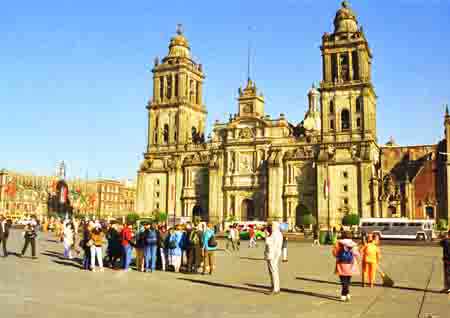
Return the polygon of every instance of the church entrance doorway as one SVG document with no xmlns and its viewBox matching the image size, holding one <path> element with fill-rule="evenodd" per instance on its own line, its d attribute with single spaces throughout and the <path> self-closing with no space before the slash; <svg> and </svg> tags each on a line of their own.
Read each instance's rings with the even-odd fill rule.
<svg viewBox="0 0 450 318">
<path fill-rule="evenodd" d="M 251 221 L 257 220 L 257 216 L 256 216 L 254 204 L 253 200 L 249 199 L 244 199 L 242 202 L 242 208 L 241 210 L 242 220 Z"/>
<path fill-rule="evenodd" d="M 203 220 L 201 221 L 205 221 L 205 217 L 204 212 L 201 206 L 200 205 L 196 205 L 193 207 L 192 214 L 193 218 L 199 217 Z"/>
</svg>

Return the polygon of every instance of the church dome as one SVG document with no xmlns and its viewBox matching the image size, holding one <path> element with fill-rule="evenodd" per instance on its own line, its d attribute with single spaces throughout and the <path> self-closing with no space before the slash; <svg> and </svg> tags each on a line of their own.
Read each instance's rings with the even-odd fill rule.
<svg viewBox="0 0 450 318">
<path fill-rule="evenodd" d="M 190 49 L 188 41 L 184 35 L 183 36 L 182 30 L 180 25 L 178 25 L 177 30 L 177 35 L 171 38 L 168 57 L 175 57 L 190 58 Z"/>
<path fill-rule="evenodd" d="M 337 11 L 335 19 L 334 18 L 335 33 L 354 33 L 358 31 L 358 24 L 355 13 L 351 9 L 347 1 L 342 1 L 342 7 Z"/>
</svg>

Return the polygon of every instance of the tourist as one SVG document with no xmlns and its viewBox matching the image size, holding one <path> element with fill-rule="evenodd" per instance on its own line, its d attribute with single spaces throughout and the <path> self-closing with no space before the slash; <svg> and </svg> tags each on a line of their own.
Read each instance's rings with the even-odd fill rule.
<svg viewBox="0 0 450 318">
<path fill-rule="evenodd" d="M 237 241 L 236 237 L 237 235 L 235 225 L 230 225 L 227 237 L 226 250 L 230 251 L 229 246 L 231 243 L 232 250 L 235 251 L 236 249 L 236 241 Z"/>
<path fill-rule="evenodd" d="M 159 238 L 158 243 L 160 258 L 161 266 L 161 270 L 164 271 L 166 270 L 167 258 L 167 241 L 169 236 L 167 231 L 166 226 L 162 225 L 159 230 Z"/>
<path fill-rule="evenodd" d="M 319 226 L 318 225 L 314 225 L 313 230 L 313 246 L 317 245 L 320 246 L 319 236 L 320 234 Z"/>
<path fill-rule="evenodd" d="M 144 254 L 144 249 L 145 245 L 144 240 L 145 240 L 144 235 L 144 226 L 141 225 L 136 231 L 135 234 L 135 251 L 136 259 L 135 257 L 136 270 L 142 272 L 144 272 L 145 265 Z"/>
<path fill-rule="evenodd" d="M 250 225 L 249 228 L 249 243 L 248 247 L 251 248 L 257 247 L 256 237 L 256 233 L 253 225 Z"/>
<path fill-rule="evenodd" d="M 271 226 L 269 225 L 266 229 L 265 246 L 265 250 L 264 255 L 267 262 L 268 269 L 270 277 L 271 285 L 271 295 L 276 295 L 280 293 L 279 265 L 279 261 L 281 256 L 283 240 L 283 236 L 279 228 L 279 222 L 273 222 Z"/>
<path fill-rule="evenodd" d="M 36 240 L 37 234 L 35 228 L 36 227 L 29 223 L 25 227 L 23 234 L 25 241 L 20 257 L 24 256 L 27 250 L 29 245 L 31 245 L 32 258 L 34 259 L 38 258 L 36 256 Z"/>
<path fill-rule="evenodd" d="M 332 252 L 335 258 L 336 258 L 335 273 L 339 276 L 342 288 L 341 293 L 341 301 L 350 301 L 351 297 L 349 288 L 351 283 L 351 277 L 359 273 L 356 258 L 359 257 L 359 254 L 356 248 L 355 248 L 357 244 L 351 240 L 345 231 L 342 238 L 338 241 L 334 247 Z"/>
<path fill-rule="evenodd" d="M 216 266 L 215 263 L 215 252 L 217 248 L 217 242 L 215 238 L 215 233 L 214 233 L 212 224 L 208 223 L 206 230 L 203 233 L 203 239 L 202 237 L 203 245 L 203 270 L 202 275 L 209 273 L 211 276 L 214 271 Z"/>
<path fill-rule="evenodd" d="M 442 248 L 443 252 L 443 259 L 444 283 L 444 287 L 443 292 L 449 294 L 450 294 L 450 229 L 447 234 L 447 237 L 442 240 L 441 240 L 440 244 Z"/>
<path fill-rule="evenodd" d="M 132 247 L 131 243 L 133 238 L 132 225 L 130 224 L 126 224 L 123 228 L 121 234 L 122 256 L 122 267 L 124 271 L 129 271 L 130 269 L 129 265 L 130 266 L 132 255 Z"/>
<path fill-rule="evenodd" d="M 11 223 L 2 215 L 0 217 L 0 242 L 2 246 L 3 252 L 3 257 L 7 257 L 8 256 L 7 245 L 8 238 L 9 236 Z"/>
<path fill-rule="evenodd" d="M 110 227 L 107 232 L 106 237 L 108 244 L 108 256 L 109 264 L 110 268 L 115 268 L 118 259 L 120 259 L 122 254 L 121 239 L 118 227 L 118 224 L 114 223 Z"/>
<path fill-rule="evenodd" d="M 282 233 L 283 237 L 282 248 L 282 262 L 288 262 L 288 239 L 286 235 L 286 233 Z"/>
<path fill-rule="evenodd" d="M 93 223 L 89 222 L 85 222 L 83 225 L 83 236 L 81 241 L 80 242 L 80 247 L 82 248 L 84 252 L 83 261 L 83 268 L 84 270 L 88 270 L 90 269 L 91 259 L 91 252 L 90 247 L 91 247 L 93 243 L 91 239 L 91 231 L 93 227 Z"/>
<path fill-rule="evenodd" d="M 188 257 L 188 262 L 187 273 L 197 273 L 200 265 L 202 256 L 201 257 L 202 251 L 202 244 L 200 235 L 200 231 L 198 230 L 198 226 L 194 226 L 191 231 L 187 233 L 188 237 L 187 241 Z"/>
<path fill-rule="evenodd" d="M 169 232 L 168 246 L 169 264 L 174 267 L 174 271 L 178 273 L 180 271 L 181 263 L 182 252 L 181 247 L 182 242 L 183 234 L 181 230 L 181 226 L 177 225 L 174 230 L 173 227 Z"/>
<path fill-rule="evenodd" d="M 95 223 L 95 225 L 91 233 L 91 235 L 92 245 L 90 246 L 91 256 L 91 270 L 96 273 L 96 269 L 95 267 L 96 263 L 96 259 L 97 259 L 99 267 L 99 269 L 102 273 L 104 271 L 103 266 L 102 248 L 103 246 L 104 240 L 104 236 L 100 223 Z"/>
<path fill-rule="evenodd" d="M 159 234 L 154 223 L 150 224 L 144 224 L 145 229 L 143 233 L 144 241 L 144 247 L 145 269 L 146 272 L 151 272 L 155 271 L 156 267 L 156 263 L 158 244 L 158 238 Z"/>
<path fill-rule="evenodd" d="M 73 224 L 74 223 L 68 222 L 64 224 L 63 238 L 64 254 L 65 259 L 66 258 L 71 259 L 73 258 L 72 254 L 72 250 L 74 245 L 74 228 Z"/>
<path fill-rule="evenodd" d="M 370 287 L 373 288 L 376 277 L 377 268 L 380 261 L 380 250 L 378 246 L 374 240 L 373 234 L 367 234 L 367 243 L 362 247 L 361 252 L 362 274 L 362 287 L 365 287 L 365 279 L 367 276 Z"/>
</svg>

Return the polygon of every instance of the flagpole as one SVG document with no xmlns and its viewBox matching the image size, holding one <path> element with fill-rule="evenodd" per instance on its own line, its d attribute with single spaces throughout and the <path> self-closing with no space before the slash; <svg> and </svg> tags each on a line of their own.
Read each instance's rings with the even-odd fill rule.
<svg viewBox="0 0 450 318">
<path fill-rule="evenodd" d="M 330 194 L 329 175 L 329 164 L 327 159 L 326 164 L 326 170 L 327 194 L 327 220 L 328 234 L 328 238 L 331 242 L 330 229 L 331 228 L 330 221 Z"/>
</svg>

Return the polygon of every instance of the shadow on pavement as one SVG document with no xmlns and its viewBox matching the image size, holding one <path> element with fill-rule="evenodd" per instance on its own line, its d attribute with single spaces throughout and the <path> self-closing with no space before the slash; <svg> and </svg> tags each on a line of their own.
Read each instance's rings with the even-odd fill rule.
<svg viewBox="0 0 450 318">
<path fill-rule="evenodd" d="M 51 261 L 57 264 L 59 264 L 61 265 L 74 267 L 78 269 L 83 269 L 83 266 L 73 262 L 69 261 L 55 260 L 53 260 Z"/>
<path fill-rule="evenodd" d="M 264 294 L 266 294 L 266 292 L 259 289 L 250 288 L 241 286 L 232 285 L 207 281 L 195 279 L 181 278 L 177 278 L 180 280 L 188 281 L 192 283 L 207 285 L 215 287 L 234 289 L 241 290 L 249 292 Z"/>
<path fill-rule="evenodd" d="M 240 257 L 240 259 L 250 260 L 259 261 L 263 261 L 266 259 L 262 258 L 258 258 L 246 257 Z"/>
<path fill-rule="evenodd" d="M 424 289 L 411 287 L 399 286 L 395 286 L 389 287 L 391 286 L 385 286 L 381 284 L 374 284 L 375 286 L 380 287 L 395 289 L 405 290 L 410 291 L 424 292 L 440 294 L 442 292 L 440 291 L 428 289 Z M 296 277 L 297 280 L 300 280 L 312 282 L 329 284 L 336 285 L 340 285 L 340 282 L 322 280 L 310 278 L 302 277 Z M 362 287 L 362 283 L 360 282 L 352 282 L 351 285 L 353 286 L 357 286 Z"/>
<path fill-rule="evenodd" d="M 314 297 L 324 299 L 340 302 L 341 302 L 340 298 L 339 297 L 316 293 L 312 292 L 295 290 L 286 288 L 280 288 L 281 292 L 291 293 L 293 294 L 297 294 Z M 269 290 L 270 290 L 270 287 L 262 285 L 250 284 L 246 284 L 247 286 L 259 288 L 263 288 Z"/>
</svg>

